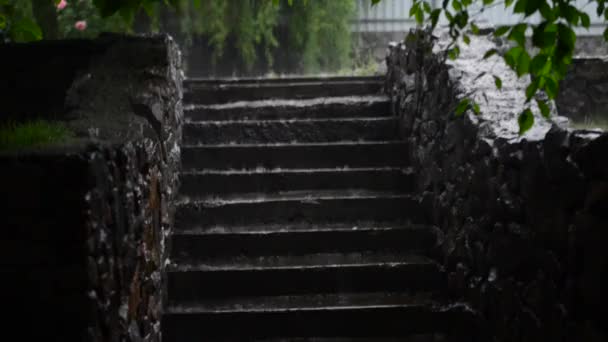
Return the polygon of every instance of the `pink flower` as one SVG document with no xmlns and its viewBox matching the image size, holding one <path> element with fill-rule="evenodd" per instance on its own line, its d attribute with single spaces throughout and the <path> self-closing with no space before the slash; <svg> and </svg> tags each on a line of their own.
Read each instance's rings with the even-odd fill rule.
<svg viewBox="0 0 608 342">
<path fill-rule="evenodd" d="M 87 26 L 87 22 L 84 20 L 80 20 L 82 21 L 77 21 L 74 25 L 75 29 L 82 31 L 86 30 Z"/>
<path fill-rule="evenodd" d="M 56 7 L 58 11 L 60 11 L 64 9 L 68 4 L 66 0 L 62 0 L 58 3 L 57 3 Z"/>
</svg>

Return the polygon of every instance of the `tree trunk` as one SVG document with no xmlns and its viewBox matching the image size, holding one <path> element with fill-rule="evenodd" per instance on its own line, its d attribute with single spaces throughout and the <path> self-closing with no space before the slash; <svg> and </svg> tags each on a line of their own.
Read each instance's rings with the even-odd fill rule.
<svg viewBox="0 0 608 342">
<path fill-rule="evenodd" d="M 58 39 L 59 35 L 57 15 L 57 10 L 54 4 L 54 0 L 32 0 L 32 7 L 34 16 L 43 33 L 43 39 L 47 40 L 51 40 Z"/>
</svg>

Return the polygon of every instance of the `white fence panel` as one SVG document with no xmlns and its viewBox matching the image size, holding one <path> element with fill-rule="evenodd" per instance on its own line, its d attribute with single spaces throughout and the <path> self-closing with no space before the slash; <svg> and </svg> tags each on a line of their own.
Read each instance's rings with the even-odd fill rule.
<svg viewBox="0 0 608 342">
<path fill-rule="evenodd" d="M 355 0 L 357 7 L 357 17 L 352 24 L 352 28 L 354 32 L 404 32 L 416 26 L 415 20 L 409 17 L 409 10 L 413 2 L 412 0 L 383 0 L 376 6 L 371 7 L 371 0 Z M 515 15 L 506 11 L 503 4 L 499 3 L 486 9 L 482 12 L 479 11 L 480 6 L 472 6 L 470 15 L 474 17 L 477 23 L 497 26 L 517 23 L 523 20 L 523 15 Z M 588 30 L 581 28 L 576 30 L 579 35 L 601 35 L 606 25 L 604 19 L 596 15 L 596 3 L 591 3 L 587 0 L 576 0 L 576 7 L 584 9 L 591 19 L 591 28 Z M 435 7 L 441 6 L 442 0 L 431 0 L 431 4 Z M 538 15 L 527 19 L 528 22 L 535 23 L 539 21 Z M 439 24 L 446 24 L 446 19 L 442 18 Z M 480 0 L 475 3 L 480 4 Z"/>
</svg>

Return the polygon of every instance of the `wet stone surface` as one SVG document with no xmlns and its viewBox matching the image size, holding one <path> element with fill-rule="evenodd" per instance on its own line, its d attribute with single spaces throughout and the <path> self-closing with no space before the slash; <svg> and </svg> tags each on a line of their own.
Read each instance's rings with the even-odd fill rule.
<svg viewBox="0 0 608 342">
<path fill-rule="evenodd" d="M 171 231 L 180 160 L 182 79 L 180 53 L 169 36 L 126 37 L 110 35 L 92 41 L 52 42 L 18 47 L 30 53 L 52 52 L 49 60 L 56 61 L 77 48 L 85 63 L 66 63 L 56 65 L 64 77 L 58 80 L 56 95 L 65 100 L 62 117 L 70 119 L 68 125 L 78 137 L 67 146 L 0 154 L 2 190 L 12 204 L 3 207 L 4 227 L 10 233 L 2 243 L 2 273 L 12 275 L 5 279 L 13 298 L 9 303 L 11 323 L 5 334 L 18 336 L 23 340 L 100 341 L 160 341 L 160 321 L 162 312 L 164 259 L 169 249 L 164 237 Z M 27 96 L 44 96 L 44 92 L 34 94 L 30 91 Z M 45 111 L 37 117 L 47 118 Z M 30 328 L 20 329 L 26 323 Z M 65 81 L 66 74 L 73 78 Z"/>
<path fill-rule="evenodd" d="M 544 121 L 536 112 L 537 123 L 532 131 L 523 136 L 517 134 L 516 114 L 523 108 L 526 80 L 516 78 L 498 56 L 483 60 L 483 53 L 497 44 L 486 37 L 475 37 L 468 48 L 463 43 L 461 57 L 455 61 L 444 62 L 440 55 L 444 39 L 434 44 L 426 32 L 417 31 L 402 43 L 392 45 L 387 59 L 388 71 L 386 83 L 394 111 L 401 118 L 400 131 L 410 147 L 409 156 L 418 177 L 418 191 L 429 220 L 443 231 L 443 263 L 447 270 L 451 296 L 468 300 L 486 321 L 480 328 L 496 341 L 602 341 L 608 338 L 606 317 L 608 297 L 600 288 L 608 286 L 608 255 L 602 241 L 608 239 L 606 208 L 608 203 L 606 154 L 608 150 L 608 135 L 586 131 L 569 131 L 563 128 L 563 120 L 554 115 L 553 122 Z M 481 116 L 466 113 L 460 118 L 453 117 L 455 106 L 465 94 L 470 94 L 480 104 Z M 477 78 L 482 71 L 491 71 L 503 79 L 503 91 L 496 91 L 490 74 Z"/>
</svg>

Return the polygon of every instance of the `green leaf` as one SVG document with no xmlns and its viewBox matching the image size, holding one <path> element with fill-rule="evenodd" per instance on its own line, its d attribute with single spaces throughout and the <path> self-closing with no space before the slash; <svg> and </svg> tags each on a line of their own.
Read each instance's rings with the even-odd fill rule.
<svg viewBox="0 0 608 342">
<path fill-rule="evenodd" d="M 460 11 L 462 10 L 462 6 L 459 0 L 453 0 L 452 2 L 452 6 L 455 11 Z"/>
<path fill-rule="evenodd" d="M 549 76 L 544 78 L 545 81 L 545 85 L 544 89 L 550 99 L 555 99 L 558 93 L 559 89 L 558 83 L 553 77 Z"/>
<path fill-rule="evenodd" d="M 550 117 L 550 109 L 544 100 L 535 99 L 537 100 L 536 101 L 543 117 L 548 118 Z"/>
<path fill-rule="evenodd" d="M 608 28 L 606 28 L 603 33 L 604 40 L 608 42 Z"/>
<path fill-rule="evenodd" d="M 450 12 L 450 11 L 446 9 L 447 10 L 444 10 L 445 15 L 448 20 L 450 23 L 454 21 L 454 17 L 453 16 Z"/>
<path fill-rule="evenodd" d="M 539 8 L 542 2 L 543 3 L 545 2 L 543 1 L 528 1 L 526 5 L 525 10 L 524 12 L 526 17 L 528 17 L 535 13 Z"/>
<path fill-rule="evenodd" d="M 418 24 L 422 24 L 424 21 L 424 12 L 419 8 L 415 15 L 416 21 Z"/>
<path fill-rule="evenodd" d="M 539 7 L 539 11 L 541 15 L 544 19 L 549 22 L 553 22 L 556 18 L 555 19 L 555 14 L 552 8 L 544 1 L 542 1 Z"/>
<path fill-rule="evenodd" d="M 560 12 L 561 16 L 567 20 L 570 24 L 577 25 L 579 16 L 579 12 L 574 6 L 567 4 L 563 4 L 565 5 L 560 6 Z"/>
<path fill-rule="evenodd" d="M 552 64 L 551 59 L 548 59 L 543 67 L 539 72 L 538 75 L 547 75 L 551 72 Z"/>
<path fill-rule="evenodd" d="M 5 28 L 7 24 L 7 19 L 5 15 L 1 13 L 0 14 L 0 30 L 6 29 Z"/>
<path fill-rule="evenodd" d="M 549 59 L 547 55 L 543 54 L 537 54 L 532 60 L 530 64 L 530 73 L 534 75 L 541 75 L 544 70 L 544 68 L 547 63 Z"/>
<path fill-rule="evenodd" d="M 423 7 L 425 12 L 430 14 L 432 11 L 431 5 L 426 1 L 424 2 L 423 3 Z"/>
<path fill-rule="evenodd" d="M 471 22 L 470 24 L 471 30 L 471 32 L 475 35 L 479 35 L 480 31 L 479 27 L 473 22 Z"/>
<path fill-rule="evenodd" d="M 555 45 L 555 42 L 557 38 L 557 25 L 554 23 L 549 23 L 545 21 L 539 25 L 533 28 L 532 42 L 534 46 L 542 48 L 551 46 Z"/>
<path fill-rule="evenodd" d="M 431 24 L 432 28 L 435 28 L 436 26 L 441 13 L 441 9 L 436 9 L 432 11 L 430 15 L 431 19 Z"/>
<path fill-rule="evenodd" d="M 483 0 L 483 5 L 487 5 L 485 6 L 492 4 L 494 0 Z"/>
<path fill-rule="evenodd" d="M 410 9 L 409 14 L 410 17 L 414 17 L 419 9 L 420 3 L 415 1 Z"/>
<path fill-rule="evenodd" d="M 518 0 L 515 5 L 513 12 L 516 13 L 522 13 L 524 12 L 527 1 L 528 0 Z"/>
<path fill-rule="evenodd" d="M 539 78 L 534 78 L 532 82 L 530 83 L 526 89 L 526 102 L 530 101 L 537 91 L 539 86 Z"/>
<path fill-rule="evenodd" d="M 467 11 L 463 11 L 459 13 L 458 13 L 456 17 L 455 18 L 456 23 L 461 29 L 465 28 L 468 22 L 469 16 Z"/>
<path fill-rule="evenodd" d="M 519 46 L 517 46 L 508 50 L 503 57 L 505 61 L 511 68 L 515 70 L 518 59 L 519 61 L 519 56 L 523 53 L 523 48 Z"/>
<path fill-rule="evenodd" d="M 528 73 L 531 60 L 529 55 L 527 51 L 523 50 L 519 57 L 516 64 L 516 71 L 519 77 L 520 77 Z"/>
<path fill-rule="evenodd" d="M 511 28 L 511 26 L 501 26 L 497 28 L 494 33 L 494 36 L 499 37 L 503 35 L 508 32 Z"/>
<path fill-rule="evenodd" d="M 500 90 L 502 87 L 502 82 L 501 78 L 497 76 L 493 76 L 494 78 L 494 80 L 496 88 Z"/>
<path fill-rule="evenodd" d="M 486 59 L 498 53 L 497 49 L 491 49 L 487 51 L 486 52 L 483 57 L 483 59 Z"/>
<path fill-rule="evenodd" d="M 508 8 L 512 4 L 514 0 L 505 0 L 505 8 Z"/>
<path fill-rule="evenodd" d="M 525 133 L 527 131 L 533 126 L 534 122 L 534 117 L 530 109 L 528 108 L 527 108 L 520 114 L 518 118 L 519 132 L 520 135 Z"/>
<path fill-rule="evenodd" d="M 524 13 L 526 18 L 527 17 L 531 15 L 539 9 L 540 4 L 545 1 L 533 0 L 517 0 L 516 4 L 513 11 L 515 13 Z"/>
<path fill-rule="evenodd" d="M 372 6 L 374 6 L 378 4 L 378 2 L 379 4 L 381 0 L 371 0 L 372 4 Z"/>
<path fill-rule="evenodd" d="M 576 35 L 574 31 L 568 26 L 562 23 L 559 23 L 557 33 L 558 31 L 558 37 L 559 43 L 564 45 L 568 49 L 573 51 L 575 47 L 576 37 Z"/>
<path fill-rule="evenodd" d="M 460 116 L 468 109 L 470 104 L 470 100 L 466 98 L 460 101 L 455 111 L 456 116 Z"/>
<path fill-rule="evenodd" d="M 478 115 L 480 114 L 480 107 L 478 103 L 474 102 L 473 101 L 473 105 L 472 107 L 475 114 Z"/>
<path fill-rule="evenodd" d="M 512 28 L 508 36 L 508 39 L 516 42 L 521 46 L 525 46 L 525 33 L 528 27 L 526 23 L 521 23 L 512 27 Z"/>
<path fill-rule="evenodd" d="M 588 29 L 590 26 L 590 19 L 589 15 L 583 12 L 580 13 L 581 21 L 581 25 L 586 28 Z"/>
<path fill-rule="evenodd" d="M 457 59 L 460 54 L 460 51 L 459 46 L 456 45 L 456 46 L 448 51 L 448 57 L 452 60 L 453 60 Z"/>
<path fill-rule="evenodd" d="M 463 36 L 463 40 L 465 44 L 469 45 L 471 41 L 470 42 L 470 37 L 468 35 L 464 34 Z"/>
</svg>

